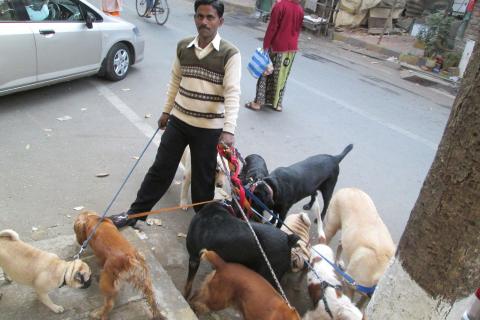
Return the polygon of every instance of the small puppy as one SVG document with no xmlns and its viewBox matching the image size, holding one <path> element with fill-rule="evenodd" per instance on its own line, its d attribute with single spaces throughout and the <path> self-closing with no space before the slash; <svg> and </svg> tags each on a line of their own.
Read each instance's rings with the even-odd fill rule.
<svg viewBox="0 0 480 320">
<path fill-rule="evenodd" d="M 395 246 L 388 230 L 379 215 L 371 198 L 364 192 L 355 188 L 344 188 L 335 193 L 332 200 L 324 221 L 325 229 L 326 243 L 328 244 L 335 235 L 341 228 L 341 243 L 337 250 L 337 260 L 339 259 L 342 251 L 347 273 L 353 277 L 357 283 L 363 286 L 370 287 L 375 286 L 385 271 L 391 258 L 395 255 Z M 366 296 L 362 296 L 357 305 L 361 308 L 366 300 Z M 349 287 L 348 294 L 352 299 L 355 291 Z"/>
<path fill-rule="evenodd" d="M 255 183 L 253 187 L 253 194 L 259 198 L 264 204 L 278 214 L 281 220 L 284 220 L 289 209 L 297 202 L 308 196 L 311 197 L 310 202 L 303 207 L 304 210 L 310 210 L 316 198 L 317 191 L 321 191 L 324 204 L 321 216 L 323 218 L 327 209 L 335 187 L 339 173 L 339 164 L 342 160 L 352 149 L 354 145 L 350 144 L 345 148 L 341 154 L 334 156 L 325 154 L 313 156 L 287 167 L 281 167 L 276 169 L 265 178 Z M 252 203 L 253 208 L 260 212 L 264 211 L 255 203 Z M 280 220 L 276 226 L 281 227 Z"/>
<path fill-rule="evenodd" d="M 181 187 L 180 206 L 184 207 L 183 210 L 189 210 L 185 206 L 190 203 L 188 196 L 188 192 L 190 188 L 192 176 L 191 157 L 190 148 L 187 146 L 182 157 L 181 162 L 183 166 L 184 170 L 184 174 Z M 221 156 L 217 154 L 217 161 L 215 177 L 215 188 L 216 186 L 215 199 L 223 199 L 228 198 L 229 191 L 228 186 L 228 178 L 223 169 L 222 161 Z M 226 165 L 228 171 L 228 165 L 226 161 Z M 222 190 L 217 190 L 217 188 Z M 224 192 L 220 191 L 223 190 Z"/>
<path fill-rule="evenodd" d="M 189 259 L 188 276 L 184 291 L 184 297 L 189 298 L 194 278 L 200 263 L 200 253 L 202 249 L 215 250 L 226 262 L 239 263 L 257 272 L 273 285 L 274 283 L 273 277 L 246 222 L 233 216 L 228 207 L 217 202 L 205 205 L 192 219 L 187 234 L 186 243 Z M 269 225 L 250 222 L 279 280 L 291 269 L 291 250 L 300 238 L 296 235 L 288 235 L 280 230 Z"/>
<path fill-rule="evenodd" d="M 255 272 L 239 264 L 233 263 L 227 263 L 218 255 L 213 251 L 202 250 L 201 257 L 209 262 L 215 270 L 207 276 L 200 289 L 195 293 L 190 301 L 191 306 L 197 314 L 203 314 L 212 311 L 218 311 L 230 307 L 236 308 L 242 313 L 244 320 L 300 320 L 300 316 L 294 308 L 290 308 L 279 294 L 265 279 Z"/>
<path fill-rule="evenodd" d="M 359 309 L 355 306 L 347 296 L 342 294 L 341 287 L 341 282 L 337 276 L 332 266 L 321 257 L 319 253 L 332 262 L 334 258 L 332 249 L 327 245 L 321 219 L 318 219 L 318 224 L 319 244 L 312 247 L 310 263 L 314 269 L 308 272 L 307 280 L 308 286 L 308 291 L 314 305 L 315 309 L 305 314 L 302 320 L 362 320 L 362 314 Z"/>
<path fill-rule="evenodd" d="M 33 247 L 20 240 L 18 234 L 12 230 L 4 230 L 0 232 L 0 266 L 6 275 L 5 279 L 9 278 L 20 284 L 31 286 L 36 290 L 39 300 L 54 312 L 59 313 L 64 311 L 64 307 L 54 304 L 51 300 L 48 294 L 52 290 L 66 285 L 72 288 L 88 288 L 91 282 L 91 271 L 88 265 L 80 260 L 68 261 L 61 260 L 56 254 L 46 252 Z"/>
<path fill-rule="evenodd" d="M 265 160 L 260 155 L 256 154 L 251 154 L 245 158 L 245 164 L 242 168 L 239 177 L 241 181 L 244 186 L 249 183 L 253 183 L 264 178 L 268 176 L 269 173 L 267 167 Z"/>
<path fill-rule="evenodd" d="M 305 269 L 305 261 L 309 261 L 310 259 L 309 233 L 311 222 L 308 216 L 304 211 L 300 213 L 288 215 L 281 229 L 283 231 L 287 234 L 292 234 L 292 232 L 300 237 L 300 241 L 298 242 L 296 247 L 292 248 L 292 272 L 298 272 Z"/>
<path fill-rule="evenodd" d="M 153 315 L 153 319 L 165 319 L 159 310 L 157 305 L 152 287 L 152 283 L 148 268 L 144 258 L 121 234 L 109 219 L 105 219 L 99 226 L 96 231 L 89 244 L 103 269 L 100 276 L 100 289 L 105 299 L 104 306 L 92 312 L 91 316 L 97 319 L 106 320 L 114 305 L 114 300 L 119 291 L 120 281 L 125 281 L 129 283 L 136 289 L 142 291 L 146 298 L 148 304 Z M 96 213 L 87 211 L 80 214 L 76 219 L 74 225 L 74 230 L 76 235 L 77 241 L 81 246 L 90 234 L 100 218 Z"/>
</svg>

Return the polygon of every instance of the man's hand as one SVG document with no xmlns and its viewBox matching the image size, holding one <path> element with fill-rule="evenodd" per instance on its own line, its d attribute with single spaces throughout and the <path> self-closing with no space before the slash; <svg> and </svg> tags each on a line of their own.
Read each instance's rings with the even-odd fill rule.
<svg viewBox="0 0 480 320">
<path fill-rule="evenodd" d="M 170 115 L 167 113 L 162 113 L 162 114 L 158 121 L 158 127 L 162 130 L 164 130 L 166 128 L 168 120 Z"/>
<path fill-rule="evenodd" d="M 231 147 L 232 146 L 234 145 L 235 139 L 234 135 L 228 132 L 222 132 L 219 138 L 219 144 L 225 144 Z"/>
</svg>

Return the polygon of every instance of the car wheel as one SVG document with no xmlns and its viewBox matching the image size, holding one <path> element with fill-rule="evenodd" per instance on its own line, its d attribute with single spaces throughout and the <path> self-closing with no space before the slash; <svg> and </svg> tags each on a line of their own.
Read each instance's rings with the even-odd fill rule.
<svg viewBox="0 0 480 320">
<path fill-rule="evenodd" d="M 117 43 L 110 49 L 106 57 L 103 65 L 101 70 L 100 70 L 99 74 L 112 81 L 117 81 L 121 80 L 125 78 L 130 68 L 131 58 L 131 54 L 129 48 L 123 43 Z"/>
</svg>

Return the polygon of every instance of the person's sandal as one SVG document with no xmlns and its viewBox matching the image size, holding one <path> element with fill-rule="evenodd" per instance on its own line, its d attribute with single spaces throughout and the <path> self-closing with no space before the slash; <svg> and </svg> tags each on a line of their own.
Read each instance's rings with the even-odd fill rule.
<svg viewBox="0 0 480 320">
<path fill-rule="evenodd" d="M 261 109 L 261 105 L 256 104 L 253 102 L 249 102 L 245 104 L 245 107 L 254 111 L 259 111 Z"/>
</svg>

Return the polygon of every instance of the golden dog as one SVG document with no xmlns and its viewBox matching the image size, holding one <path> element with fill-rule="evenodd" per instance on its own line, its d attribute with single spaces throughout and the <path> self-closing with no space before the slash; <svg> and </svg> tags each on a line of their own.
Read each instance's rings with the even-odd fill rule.
<svg viewBox="0 0 480 320">
<path fill-rule="evenodd" d="M 119 290 L 120 282 L 125 280 L 129 283 L 136 289 L 142 291 L 146 298 L 148 304 L 153 315 L 153 319 L 165 319 L 160 312 L 156 303 L 150 275 L 144 258 L 121 234 L 109 219 L 105 219 L 99 226 L 96 231 L 89 244 L 103 269 L 100 276 L 100 289 L 105 299 L 104 306 L 92 312 L 92 317 L 104 320 L 108 319 L 108 314 L 112 309 L 114 304 L 114 300 Z M 77 240 L 80 245 L 85 241 L 90 234 L 100 218 L 96 213 L 87 211 L 80 214 L 76 219 L 74 224 L 74 228 Z"/>
<path fill-rule="evenodd" d="M 364 192 L 355 188 L 344 188 L 335 193 L 328 208 L 324 222 L 324 228 L 327 245 L 335 235 L 341 228 L 341 242 L 337 250 L 337 260 L 339 259 L 343 250 L 343 256 L 347 273 L 351 275 L 357 283 L 363 286 L 370 287 L 375 286 L 385 271 L 391 258 L 395 255 L 395 246 L 388 230 L 379 215 L 371 198 Z M 367 299 L 364 295 L 357 305 L 361 308 Z M 347 294 L 350 298 L 353 298 L 354 290 L 349 287 Z"/>
<path fill-rule="evenodd" d="M 11 279 L 20 284 L 31 286 L 35 289 L 40 300 L 44 304 L 54 312 L 59 313 L 65 311 L 63 307 L 53 303 L 47 294 L 54 289 L 66 285 L 73 288 L 88 288 L 91 282 L 91 271 L 88 265 L 80 260 L 68 261 L 61 260 L 56 254 L 46 252 L 33 247 L 20 240 L 18 234 L 12 230 L 4 230 L 0 232 L 0 266 L 3 270 L 7 279 Z"/>
<path fill-rule="evenodd" d="M 216 311 L 224 309 L 228 307 L 235 307 L 239 309 L 245 320 L 300 320 L 300 316 L 295 309 L 289 307 L 278 293 L 262 276 L 242 265 L 234 263 L 227 263 L 213 251 L 208 251 L 204 249 L 202 252 L 202 259 L 208 260 L 216 270 L 209 274 L 202 285 L 201 289 L 194 294 L 190 301 L 192 307 L 196 313 L 201 314 L 211 311 Z"/>
</svg>

